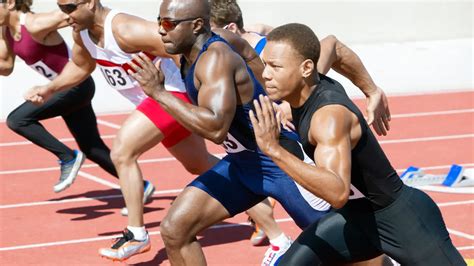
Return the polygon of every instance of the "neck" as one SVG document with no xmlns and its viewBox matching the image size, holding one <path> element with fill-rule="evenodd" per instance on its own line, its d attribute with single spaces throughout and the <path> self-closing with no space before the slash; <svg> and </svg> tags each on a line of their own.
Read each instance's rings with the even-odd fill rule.
<svg viewBox="0 0 474 266">
<path fill-rule="evenodd" d="M 314 75 L 316 76 L 312 76 L 306 80 L 304 82 L 300 89 L 296 90 L 293 94 L 288 96 L 285 100 L 289 103 L 292 108 L 298 108 L 302 106 L 308 99 L 314 91 L 315 90 L 316 90 L 320 80 L 318 74 Z"/>
<path fill-rule="evenodd" d="M 101 5 L 98 5 L 95 11 L 94 22 L 92 26 L 89 30 L 89 31 L 93 37 L 97 40 L 101 40 L 103 36 L 104 30 L 104 25 L 106 17 L 108 14 L 110 10 L 110 8 L 105 7 Z"/>
<path fill-rule="evenodd" d="M 194 63 L 197 58 L 199 53 L 202 49 L 204 45 L 207 41 L 212 36 L 211 32 L 207 32 L 197 36 L 196 40 L 192 46 L 189 52 L 187 52 L 183 53 L 183 57 L 184 56 L 186 60 L 190 65 Z"/>
</svg>

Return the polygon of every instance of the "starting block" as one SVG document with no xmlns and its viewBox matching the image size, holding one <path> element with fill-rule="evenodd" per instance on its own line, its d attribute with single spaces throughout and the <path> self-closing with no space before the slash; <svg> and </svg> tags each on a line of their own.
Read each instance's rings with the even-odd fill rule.
<svg viewBox="0 0 474 266">
<path fill-rule="evenodd" d="M 449 170 L 448 174 L 444 175 L 438 175 L 426 174 L 420 169 L 416 167 L 412 166 L 408 167 L 400 176 L 401 180 L 407 185 L 417 187 L 417 186 L 436 185 L 441 185 L 449 187 L 467 187 L 474 186 L 474 169 L 472 168 L 466 169 L 461 166 L 453 164 Z"/>
</svg>

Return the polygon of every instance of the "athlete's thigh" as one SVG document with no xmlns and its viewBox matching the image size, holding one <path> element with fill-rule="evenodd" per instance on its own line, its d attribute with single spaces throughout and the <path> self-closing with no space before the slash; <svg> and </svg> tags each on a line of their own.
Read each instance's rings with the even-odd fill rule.
<svg viewBox="0 0 474 266">
<path fill-rule="evenodd" d="M 230 217 L 230 215 L 222 204 L 206 192 L 198 188 L 191 186 L 187 186 L 174 201 L 170 209 L 167 214 L 166 220 L 175 227 L 179 227 L 179 229 L 190 233 L 190 235 L 194 235 L 218 222 Z"/>
<path fill-rule="evenodd" d="M 113 150 L 119 147 L 121 151 L 124 151 L 130 154 L 140 155 L 158 144 L 164 137 L 162 133 L 149 118 L 139 111 L 138 110 L 134 110 L 121 126 L 114 141 L 114 145 Z"/>
<path fill-rule="evenodd" d="M 208 152 L 203 138 L 195 134 L 192 134 L 187 137 L 179 141 L 178 143 L 171 147 L 167 147 L 168 151 L 179 161 L 181 162 L 188 171 L 194 174 L 201 174 L 208 170 L 220 160 Z"/>
<path fill-rule="evenodd" d="M 233 216 L 250 208 L 265 199 L 265 195 L 257 195 L 241 182 L 242 174 L 238 169 L 237 163 L 228 157 L 227 155 L 209 170 L 195 179 L 188 185 L 201 189 L 221 203 L 232 217 Z"/>
</svg>

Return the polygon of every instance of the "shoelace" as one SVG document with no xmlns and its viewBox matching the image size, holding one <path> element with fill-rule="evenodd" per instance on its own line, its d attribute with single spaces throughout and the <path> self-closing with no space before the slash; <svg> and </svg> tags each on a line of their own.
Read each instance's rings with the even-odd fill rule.
<svg viewBox="0 0 474 266">
<path fill-rule="evenodd" d="M 112 245 L 112 249 L 117 249 L 121 247 L 124 244 L 129 241 L 134 239 L 133 233 L 126 229 L 121 233 L 123 234 L 122 236 L 115 239 L 115 242 L 113 246 Z"/>
</svg>

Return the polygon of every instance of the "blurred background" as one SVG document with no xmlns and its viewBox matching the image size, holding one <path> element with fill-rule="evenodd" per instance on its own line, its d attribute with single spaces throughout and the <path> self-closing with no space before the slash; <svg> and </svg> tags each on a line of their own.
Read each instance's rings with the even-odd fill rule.
<svg viewBox="0 0 474 266">
<path fill-rule="evenodd" d="M 355 51 L 361 58 L 377 84 L 390 95 L 422 94 L 429 92 L 462 91 L 474 89 L 473 50 L 473 22 L 474 6 L 473 1 L 447 0 L 429 0 L 417 1 L 389 0 L 366 1 L 348 0 L 323 1 L 317 0 L 310 1 L 238 0 L 243 12 L 245 24 L 263 23 L 275 26 L 292 22 L 304 23 L 311 27 L 321 39 L 331 33 Z M 16 60 L 14 73 L 8 77 L 0 77 L 0 119 L 4 120 L 10 111 L 23 101 L 23 93 L 32 86 L 47 83 L 46 79 L 37 74 L 23 63 L 20 58 Z M 108 86 L 98 70 L 93 73 L 97 87 L 93 105 L 97 114 L 131 111 L 134 107 L 124 98 Z M 153 0 L 102 0 L 104 5 L 143 17 L 150 20 L 156 20 L 161 1 Z M 57 8 L 55 0 L 35 0 L 32 11 L 38 12 L 47 11 Z M 346 79 L 331 71 L 329 75 L 342 83 L 352 97 L 362 97 L 359 91 Z M 72 44 L 71 32 L 69 28 L 60 31 L 68 43 Z"/>
</svg>

